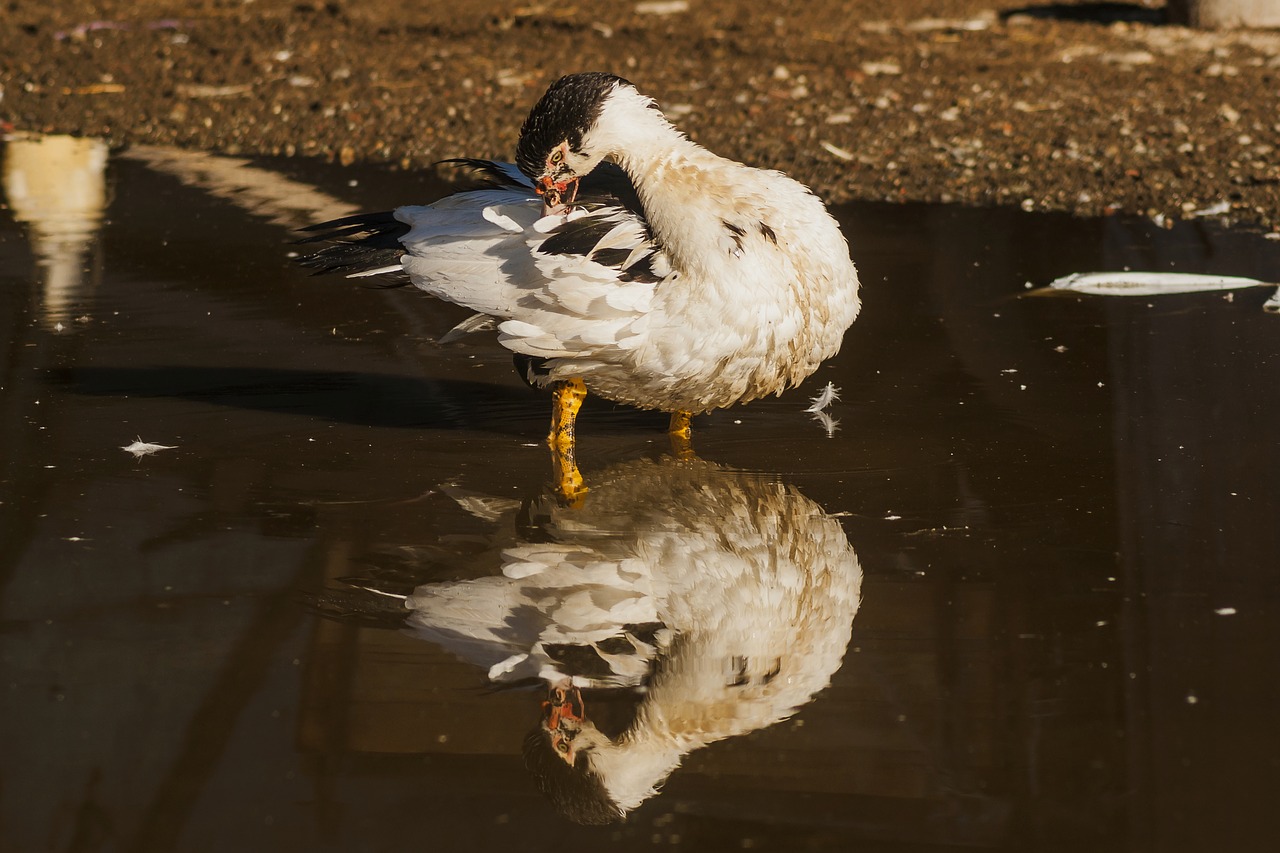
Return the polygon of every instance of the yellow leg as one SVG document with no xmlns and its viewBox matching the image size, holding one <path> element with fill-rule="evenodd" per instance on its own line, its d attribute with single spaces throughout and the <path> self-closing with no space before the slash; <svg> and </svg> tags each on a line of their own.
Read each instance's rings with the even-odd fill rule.
<svg viewBox="0 0 1280 853">
<path fill-rule="evenodd" d="M 682 459 L 692 458 L 694 454 L 691 441 L 692 434 L 691 425 L 692 414 L 687 411 L 678 411 L 672 413 L 669 424 L 668 432 L 671 443 L 673 454 Z"/>
<path fill-rule="evenodd" d="M 587 394 L 585 385 L 580 378 L 555 383 L 552 387 L 553 395 L 553 406 L 551 430 L 547 440 L 552 452 L 553 471 L 559 496 L 569 505 L 580 505 L 587 491 L 584 480 L 576 464 L 575 424 L 577 415 Z"/>
<path fill-rule="evenodd" d="M 579 378 L 554 383 L 552 387 L 553 397 L 553 406 L 551 428 L 547 441 L 552 448 L 572 448 L 575 442 L 575 425 L 577 415 L 587 394 L 584 382 Z"/>
</svg>

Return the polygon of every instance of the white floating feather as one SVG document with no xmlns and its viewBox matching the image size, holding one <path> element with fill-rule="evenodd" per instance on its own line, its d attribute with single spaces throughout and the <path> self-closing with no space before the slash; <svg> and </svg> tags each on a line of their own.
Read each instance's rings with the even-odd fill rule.
<svg viewBox="0 0 1280 853">
<path fill-rule="evenodd" d="M 147 442 L 142 441 L 138 436 L 133 443 L 119 448 L 139 458 L 156 453 L 162 450 L 176 448 L 176 446 L 170 446 Z"/>
<path fill-rule="evenodd" d="M 823 411 L 833 403 L 840 399 L 840 389 L 829 381 L 811 401 L 811 405 L 805 411 L 809 413 L 817 413 Z"/>
<path fill-rule="evenodd" d="M 1152 296 L 1172 294 L 1229 290 L 1260 286 L 1273 286 L 1269 283 L 1246 277 L 1159 272 L 1132 272 L 1111 272 L 1077 273 L 1056 279 L 1049 284 L 1049 288 L 1096 295 L 1119 296 Z"/>
</svg>

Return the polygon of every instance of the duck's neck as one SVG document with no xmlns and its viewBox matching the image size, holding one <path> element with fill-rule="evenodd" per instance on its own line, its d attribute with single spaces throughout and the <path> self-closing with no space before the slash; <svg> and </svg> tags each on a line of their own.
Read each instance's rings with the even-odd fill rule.
<svg viewBox="0 0 1280 853">
<path fill-rule="evenodd" d="M 636 189 L 651 230 L 675 268 L 689 270 L 711 255 L 723 235 L 720 220 L 705 208 L 713 199 L 706 168 L 723 161 L 687 138 L 651 106 L 652 101 L 634 92 L 619 92 L 602 118 L 601 125 L 609 158 L 627 173 Z"/>
<path fill-rule="evenodd" d="M 661 718 L 655 719 L 643 709 L 631 728 L 614 743 L 597 750 L 593 755 L 592 762 L 594 769 L 601 775 L 612 798 L 628 812 L 650 796 L 679 765 L 686 753 L 701 744 L 690 745 L 673 736 Z"/>
</svg>

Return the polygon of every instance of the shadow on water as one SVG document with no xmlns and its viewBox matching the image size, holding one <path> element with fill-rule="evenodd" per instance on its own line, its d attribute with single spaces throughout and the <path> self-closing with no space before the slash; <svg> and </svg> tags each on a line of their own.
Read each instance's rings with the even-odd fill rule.
<svg viewBox="0 0 1280 853">
<path fill-rule="evenodd" d="M 159 366 L 147 368 L 79 368 L 51 373 L 50 382 L 73 393 L 122 398 L 167 398 L 197 401 L 246 410 L 290 414 L 309 419 L 371 426 L 512 431 L 509 411 L 529 406 L 536 396 L 528 389 L 503 387 L 484 382 L 453 379 L 428 379 L 371 373 L 262 368 L 230 368 L 187 366 Z"/>
<path fill-rule="evenodd" d="M 663 458 L 662 418 L 606 405 L 584 411 L 580 455 L 591 492 L 577 510 L 547 498 L 546 401 L 521 385 L 506 353 L 482 335 L 445 348 L 435 341 L 467 314 L 418 295 L 311 279 L 289 265 L 289 230 L 311 215 L 431 199 L 437 181 L 407 192 L 403 174 L 136 149 L 110 158 L 97 142 L 35 139 L 5 147 L 0 274 L 0 640 L 7 681 L 0 708 L 0 791 L 4 848 L 334 850 L 443 846 L 473 849 L 810 849 L 1194 850 L 1266 847 L 1275 788 L 1280 656 L 1280 444 L 1280 319 L 1262 313 L 1262 291 L 1136 299 L 1021 299 L 1026 288 L 1074 271 L 1136 268 L 1280 278 L 1280 244 L 1243 230 L 939 207 L 859 205 L 839 209 L 865 284 L 865 309 L 840 355 L 795 393 L 697 420 L 698 462 Z M 802 409 L 829 380 L 842 389 L 827 428 Z M 605 828 L 569 824 L 538 790 L 580 819 L 629 814 Z M 138 459 L 119 449 L 138 439 L 169 447 Z"/>
</svg>

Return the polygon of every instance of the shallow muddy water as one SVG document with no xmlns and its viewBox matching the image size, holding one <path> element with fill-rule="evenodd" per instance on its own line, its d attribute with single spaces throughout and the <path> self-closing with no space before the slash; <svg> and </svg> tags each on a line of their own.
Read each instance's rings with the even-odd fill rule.
<svg viewBox="0 0 1280 853">
<path fill-rule="evenodd" d="M 840 355 L 797 392 L 695 420 L 696 461 L 670 458 L 662 418 L 589 399 L 580 422 L 579 456 L 590 491 L 582 507 L 561 507 L 548 495 L 547 400 L 522 386 L 505 352 L 483 334 L 443 348 L 434 341 L 468 313 L 407 290 L 379 290 L 304 274 L 289 264 L 291 228 L 317 217 L 431 199 L 442 187 L 430 178 L 277 161 L 252 167 L 147 149 L 110 158 L 92 145 L 5 151 L 6 211 L 0 211 L 0 322 L 8 339 L 0 365 L 0 660 L 0 848 L 7 850 L 580 850 L 672 847 L 693 850 L 1190 850 L 1266 848 L 1280 777 L 1280 318 L 1262 313 L 1268 290 L 1142 298 L 1025 297 L 1026 288 L 1074 271 L 1139 268 L 1280 278 L 1280 243 L 1245 233 L 987 210 L 871 205 L 838 210 L 864 279 L 865 306 Z M 626 604 L 627 650 L 570 632 L 553 643 L 566 669 L 608 662 L 637 672 L 625 688 L 583 690 L 586 714 L 607 735 L 636 748 L 616 761 L 660 789 L 612 826 L 576 826 L 543 794 L 521 751 L 547 693 L 519 650 L 590 584 Z M 641 730 L 682 701 L 706 714 L 702 732 L 662 756 L 640 755 Z M 534 583 L 509 567 L 540 549 L 587 557 Z M 468 608 L 491 611 L 492 635 L 466 643 L 453 619 Z M 826 425 L 803 411 L 828 381 L 841 390 Z M 418 630 L 405 632 L 400 598 L 416 591 Z M 121 448 L 138 441 L 168 446 L 137 457 Z M 631 567 L 601 581 L 602 563 Z"/>
</svg>

